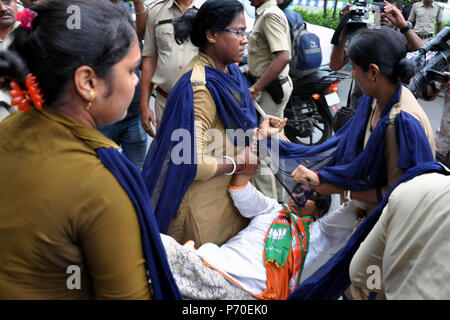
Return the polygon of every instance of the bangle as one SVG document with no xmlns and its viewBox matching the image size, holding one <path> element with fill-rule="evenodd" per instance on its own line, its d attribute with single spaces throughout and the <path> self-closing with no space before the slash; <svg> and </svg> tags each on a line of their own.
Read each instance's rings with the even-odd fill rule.
<svg viewBox="0 0 450 320">
<path fill-rule="evenodd" d="M 228 159 L 232 162 L 233 166 L 233 170 L 229 173 L 224 173 L 224 175 L 233 175 L 236 171 L 236 167 L 237 169 L 236 163 L 233 158 L 228 156 L 224 156 L 223 158 L 227 158 Z"/>
<path fill-rule="evenodd" d="M 319 185 L 320 187 L 321 183 L 320 177 L 317 171 L 315 169 L 314 172 L 317 176 L 319 181 Z"/>
<path fill-rule="evenodd" d="M 146 8 L 144 8 L 144 10 L 140 12 L 137 12 L 135 13 L 137 17 L 138 16 L 144 14 L 147 12 Z"/>
<path fill-rule="evenodd" d="M 144 14 L 147 12 L 147 7 L 143 2 L 143 7 L 144 7 L 143 11 L 139 12 L 135 12 L 136 16 Z"/>
<path fill-rule="evenodd" d="M 244 167 L 240 170 L 236 170 L 236 172 L 234 173 L 239 173 L 245 170 L 247 166 L 247 160 L 244 160 Z"/>
</svg>

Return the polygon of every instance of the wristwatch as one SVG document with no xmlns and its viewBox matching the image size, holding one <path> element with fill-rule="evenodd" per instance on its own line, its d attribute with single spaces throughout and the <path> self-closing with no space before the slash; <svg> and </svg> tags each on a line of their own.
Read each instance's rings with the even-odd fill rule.
<svg viewBox="0 0 450 320">
<path fill-rule="evenodd" d="M 412 23 L 409 21 L 407 21 L 407 25 L 404 27 L 400 29 L 400 32 L 403 34 L 407 32 L 408 31 L 413 28 Z"/>
</svg>

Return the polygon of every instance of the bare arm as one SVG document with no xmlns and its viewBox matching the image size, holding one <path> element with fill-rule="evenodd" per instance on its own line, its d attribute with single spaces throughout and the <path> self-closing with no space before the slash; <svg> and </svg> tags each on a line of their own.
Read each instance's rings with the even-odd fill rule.
<svg viewBox="0 0 450 320">
<path fill-rule="evenodd" d="M 370 204 L 377 205 L 379 204 L 376 193 L 376 191 L 374 188 L 372 189 L 361 191 L 352 191 L 351 193 L 351 197 L 354 199 L 362 201 Z"/>
<path fill-rule="evenodd" d="M 334 46 L 330 57 L 330 63 L 329 65 L 331 69 L 337 71 L 341 69 L 348 61 L 348 59 L 345 54 L 345 36 L 343 31 L 340 36 L 338 45 Z"/>
<path fill-rule="evenodd" d="M 143 0 L 133 0 L 135 8 L 136 18 L 136 29 L 139 40 L 141 40 L 144 38 L 145 30 L 147 19 L 147 13 L 146 8 L 143 2 Z"/>
<path fill-rule="evenodd" d="M 313 171 L 301 165 L 293 171 L 291 175 L 294 181 L 305 184 L 309 185 L 313 188 L 318 192 L 322 194 L 339 194 L 343 195 L 345 190 L 342 188 L 332 184 L 326 183 L 321 183 L 318 175 Z M 375 189 L 368 189 L 370 190 L 358 191 L 352 191 L 352 198 L 376 205 L 378 202 Z"/>
<path fill-rule="evenodd" d="M 385 1 L 387 4 L 384 10 L 384 14 L 383 12 L 380 17 L 389 19 L 393 25 L 400 29 L 401 29 L 407 26 L 407 22 L 404 18 L 400 10 L 391 4 L 390 4 Z M 422 41 L 412 29 L 411 29 L 404 33 L 404 34 L 411 50 L 414 51 L 418 49 L 424 45 L 423 41 Z"/>
<path fill-rule="evenodd" d="M 253 99 L 273 80 L 278 76 L 290 61 L 291 57 L 289 51 L 279 51 L 274 53 L 275 55 L 270 64 L 268 68 L 264 73 L 253 86 L 256 90 L 255 94 L 253 95 Z"/>
<path fill-rule="evenodd" d="M 152 88 L 153 88 L 151 80 L 155 71 L 157 62 L 157 57 L 150 57 L 144 56 L 142 63 L 141 88 L 141 100 L 140 104 L 141 114 L 141 119 L 144 130 L 151 136 L 153 137 L 155 134 L 153 130 L 150 125 L 151 122 L 155 126 L 157 125 L 153 111 L 150 109 L 149 102 Z"/>
</svg>

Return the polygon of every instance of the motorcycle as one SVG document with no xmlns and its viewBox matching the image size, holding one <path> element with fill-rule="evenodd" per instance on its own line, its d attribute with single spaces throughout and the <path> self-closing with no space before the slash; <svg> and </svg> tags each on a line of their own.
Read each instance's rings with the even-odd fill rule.
<svg viewBox="0 0 450 320">
<path fill-rule="evenodd" d="M 338 85 L 342 79 L 352 78 L 348 74 L 332 70 L 324 66 L 313 73 L 299 79 L 292 77 L 293 85 L 293 91 L 284 111 L 284 117 L 288 118 L 285 128 L 285 136 L 292 142 L 304 145 L 316 145 L 322 143 L 332 136 L 333 132 L 333 120 L 334 116 L 338 110 L 338 105 L 340 102 Z M 245 75 L 248 81 L 248 73 L 247 54 L 239 64 L 241 72 Z M 249 80 L 248 84 L 250 88 L 252 83 Z"/>
<path fill-rule="evenodd" d="M 288 119 L 285 129 L 285 135 L 293 142 L 304 145 L 316 145 L 322 143 L 332 136 L 333 132 L 333 118 L 337 111 L 340 101 L 338 93 L 339 90 L 338 85 L 340 81 L 351 77 L 350 75 L 322 67 L 313 73 L 299 79 L 293 78 L 293 90 L 284 112 L 284 116 Z"/>
</svg>

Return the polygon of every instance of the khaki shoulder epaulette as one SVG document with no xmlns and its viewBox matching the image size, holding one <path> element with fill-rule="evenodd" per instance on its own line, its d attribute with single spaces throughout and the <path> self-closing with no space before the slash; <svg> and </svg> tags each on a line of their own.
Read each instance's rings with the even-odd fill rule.
<svg viewBox="0 0 450 320">
<path fill-rule="evenodd" d="M 203 86 L 206 84 L 206 80 L 205 69 L 204 65 L 203 65 L 199 63 L 195 63 L 193 68 L 192 71 L 190 80 L 193 87 L 196 86 Z"/>
</svg>

